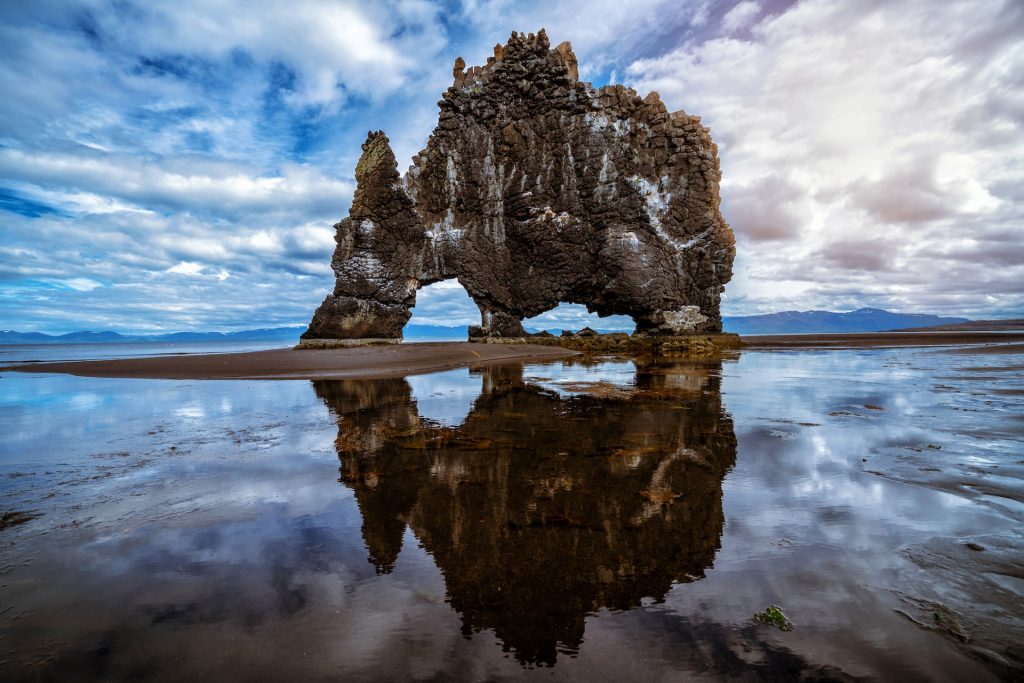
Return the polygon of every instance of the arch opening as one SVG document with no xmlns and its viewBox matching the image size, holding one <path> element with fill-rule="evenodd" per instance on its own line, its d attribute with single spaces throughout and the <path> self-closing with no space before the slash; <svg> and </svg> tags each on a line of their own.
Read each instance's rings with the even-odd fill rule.
<svg viewBox="0 0 1024 683">
<path fill-rule="evenodd" d="M 416 301 L 411 310 L 412 315 L 403 330 L 404 341 L 463 341 L 474 332 L 470 329 L 481 324 L 489 329 L 496 321 L 496 317 L 506 315 L 490 311 L 473 300 L 463 285 L 455 278 L 449 278 L 419 287 L 416 293 Z M 599 332 L 623 332 L 632 334 L 636 328 L 636 322 L 629 315 L 614 315 L 602 316 L 588 311 L 584 305 L 567 302 L 562 302 L 547 311 L 520 321 L 524 331 L 528 334 L 544 331 L 557 335 L 563 330 L 577 331 L 588 327 Z"/>
<path fill-rule="evenodd" d="M 570 330 L 575 332 L 587 327 L 599 332 L 620 332 L 633 333 L 636 327 L 635 321 L 629 315 L 611 315 L 602 317 L 597 314 L 587 311 L 586 307 L 580 304 L 561 302 L 555 307 L 545 312 L 522 321 L 523 326 L 529 332 L 535 332 L 545 330 L 557 335 L 563 330 Z"/>
<path fill-rule="evenodd" d="M 403 330 L 404 341 L 466 341 L 469 326 L 479 324 L 480 318 L 479 309 L 462 285 L 454 277 L 432 283 L 419 288 L 416 293 L 416 301 L 411 310 L 412 315 Z"/>
</svg>

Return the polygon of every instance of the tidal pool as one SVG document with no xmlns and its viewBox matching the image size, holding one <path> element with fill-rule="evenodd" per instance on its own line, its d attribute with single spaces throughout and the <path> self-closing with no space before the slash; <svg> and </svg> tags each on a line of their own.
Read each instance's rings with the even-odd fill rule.
<svg viewBox="0 0 1024 683">
<path fill-rule="evenodd" d="M 414 679 L 751 680 L 993 680 L 1020 677 L 1024 654 L 1024 375 L 1019 354 L 932 349 L 746 352 L 728 361 L 697 362 L 614 359 L 466 369 L 400 379 L 345 381 L 190 381 L 101 379 L 9 373 L 0 376 L 0 512 L 18 512 L 0 532 L 0 678 L 7 680 L 402 680 Z M 775 604 L 795 626 L 788 632 L 754 619 Z"/>
</svg>

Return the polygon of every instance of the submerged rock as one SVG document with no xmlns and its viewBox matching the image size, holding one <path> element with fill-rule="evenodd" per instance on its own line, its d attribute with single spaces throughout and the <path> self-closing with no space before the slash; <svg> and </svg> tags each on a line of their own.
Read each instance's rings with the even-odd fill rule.
<svg viewBox="0 0 1024 683">
<path fill-rule="evenodd" d="M 470 330 L 470 337 L 524 337 L 521 319 L 541 314 L 562 302 L 580 303 L 599 315 L 626 314 L 636 319 L 638 333 L 701 334 L 721 331 L 720 296 L 733 271 L 734 235 L 719 213 L 719 167 L 716 147 L 697 116 L 668 111 L 655 92 L 644 98 L 620 84 L 597 88 L 578 80 L 578 63 L 568 42 L 551 49 L 544 30 L 535 35 L 512 34 L 506 46 L 498 45 L 485 66 L 466 69 L 461 57 L 454 62 L 454 84 L 442 95 L 438 125 L 403 177 L 384 132 L 369 132 L 356 171 L 357 188 L 349 216 L 336 225 L 335 288 L 316 312 L 303 339 L 400 338 L 419 287 L 456 277 L 481 310 L 482 324 Z"/>
</svg>

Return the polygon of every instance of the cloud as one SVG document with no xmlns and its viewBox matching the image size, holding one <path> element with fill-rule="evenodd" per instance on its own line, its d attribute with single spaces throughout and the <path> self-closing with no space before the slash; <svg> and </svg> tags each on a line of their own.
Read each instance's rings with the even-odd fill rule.
<svg viewBox="0 0 1024 683">
<path fill-rule="evenodd" d="M 332 285 L 333 224 L 347 212 L 354 186 L 353 171 L 367 129 L 386 129 L 402 166 L 422 147 L 436 122 L 438 94 L 450 84 L 454 56 L 479 65 L 510 32 L 545 28 L 553 41 L 572 40 L 585 80 L 623 81 L 644 93 L 656 88 L 670 107 L 700 114 L 720 146 L 723 210 L 739 239 L 735 279 L 726 290 L 725 313 L 738 314 L 790 308 L 855 308 L 865 305 L 972 315 L 1019 314 L 1024 307 L 1022 245 L 1024 124 L 1024 5 L 1010 1 L 849 3 L 833 0 L 750 2 L 596 1 L 587 5 L 586 22 L 571 2 L 480 0 L 454 5 L 425 0 L 368 3 L 297 0 L 293 3 L 183 0 L 170 4 L 104 0 L 40 1 L 0 6 L 0 311 L 6 326 L 57 332 L 90 326 L 123 330 L 232 329 L 304 323 Z M 439 324 L 476 324 L 479 313 L 460 287 L 443 283 L 420 291 L 414 319 Z M 539 326 L 629 328 L 629 320 L 598 320 L 579 307 L 562 307 L 538 317 Z"/>
<path fill-rule="evenodd" d="M 67 280 L 61 281 L 62 284 L 76 291 L 88 292 L 103 286 L 101 283 L 85 278 L 72 278 Z"/>
<path fill-rule="evenodd" d="M 139 72 L 184 79 L 203 67 L 203 61 L 218 62 L 228 59 L 251 59 L 258 62 L 287 64 L 297 76 L 283 98 L 294 107 L 343 103 L 348 93 L 368 97 L 379 97 L 401 87 L 416 64 L 416 57 L 405 49 L 416 45 L 416 37 L 406 33 L 410 28 L 422 37 L 428 27 L 437 27 L 436 13 L 424 13 L 401 3 L 342 3 L 323 0 L 296 0 L 285 5 L 271 0 L 256 0 L 244 3 L 185 0 L 169 5 L 133 2 L 128 9 L 115 3 L 101 3 L 87 13 L 91 29 L 101 41 L 113 37 L 138 56 Z"/>
<path fill-rule="evenodd" d="M 724 16 L 721 23 L 723 33 L 733 33 L 750 26 L 754 19 L 760 14 L 761 10 L 759 3 L 747 0 L 738 3 L 729 10 Z"/>
<path fill-rule="evenodd" d="M 455 279 L 443 281 L 424 287 L 417 292 L 415 305 L 410 323 L 418 324 L 448 326 L 479 325 L 481 321 L 479 309 L 462 286 Z"/>
<path fill-rule="evenodd" d="M 836 267 L 847 270 L 876 271 L 890 270 L 891 264 L 890 260 L 893 255 L 893 248 L 882 241 L 870 240 L 853 240 L 829 243 L 819 253 L 819 257 L 825 260 L 829 267 Z"/>
<path fill-rule="evenodd" d="M 193 277 L 210 276 L 219 281 L 226 280 L 230 275 L 225 269 L 212 269 L 203 264 L 189 261 L 182 261 L 168 269 L 164 272 L 174 275 L 182 275 L 188 277 Z"/>
<path fill-rule="evenodd" d="M 798 237 L 808 208 L 805 195 L 800 186 L 778 174 L 755 179 L 745 184 L 730 184 L 723 189 L 723 209 L 725 217 L 735 232 L 752 240 L 764 241 L 789 239 Z"/>
<path fill-rule="evenodd" d="M 577 304 L 561 304 L 557 308 L 524 321 L 524 326 L 529 328 L 546 329 L 564 329 L 576 331 L 588 326 L 596 329 L 605 330 L 632 332 L 636 324 L 629 316 L 619 315 L 614 315 L 601 318 L 593 314 L 588 313 L 585 306 Z"/>
<path fill-rule="evenodd" d="M 723 175 L 723 213 L 737 231 L 743 269 L 727 290 L 727 311 L 734 314 L 777 309 L 794 300 L 799 308 L 827 307 L 838 300 L 869 303 L 883 298 L 905 310 L 955 310 L 975 316 L 1024 308 L 1024 286 L 1009 287 L 994 302 L 979 291 L 995 286 L 989 272 L 999 259 L 979 261 L 1008 232 L 1021 236 L 1024 206 L 1014 195 L 1024 183 L 1024 172 L 1016 161 L 1024 151 L 1024 108 L 1018 95 L 1024 58 L 1020 37 L 1024 28 L 1024 5 L 996 0 L 922 5 L 914 2 L 846 3 L 833 0 L 809 0 L 760 15 L 746 3 L 737 4 L 721 19 L 722 35 L 684 43 L 663 55 L 634 61 L 626 70 L 627 78 L 642 94 L 656 88 L 670 107 L 700 114 L 719 144 Z M 933 293 L 947 286 L 950 272 L 958 272 L 965 297 L 934 297 Z"/>
<path fill-rule="evenodd" d="M 42 188 L 55 186 L 72 190 L 59 199 L 66 209 L 78 212 L 110 211 L 131 209 L 113 198 L 153 207 L 202 213 L 214 212 L 225 215 L 297 209 L 329 215 L 337 212 L 337 207 L 351 197 L 353 185 L 339 179 L 327 177 L 312 167 L 296 164 L 284 164 L 279 174 L 261 176 L 241 167 L 203 168 L 201 163 L 191 168 L 177 168 L 175 163 L 161 164 L 89 151 L 76 153 L 34 153 L 11 149 L 0 149 L 0 175 Z M 54 198 L 54 192 L 42 189 L 30 192 L 42 198 Z"/>
<path fill-rule="evenodd" d="M 176 265 L 166 270 L 165 272 L 173 274 L 179 274 L 191 276 L 200 274 L 205 267 L 201 264 L 193 262 L 182 261 Z"/>
</svg>

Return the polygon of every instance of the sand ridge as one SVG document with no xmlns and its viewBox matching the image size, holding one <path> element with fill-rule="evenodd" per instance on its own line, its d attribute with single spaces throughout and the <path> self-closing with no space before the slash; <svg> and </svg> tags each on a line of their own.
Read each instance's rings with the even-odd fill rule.
<svg viewBox="0 0 1024 683">
<path fill-rule="evenodd" d="M 0 367 L 0 371 L 12 371 L 36 373 L 60 373 L 93 377 L 173 379 L 348 379 L 394 377 L 444 370 L 459 367 L 518 361 L 552 359 L 577 355 L 575 351 L 554 347 L 530 345 L 507 345 L 461 342 L 430 342 L 329 349 L 282 349 L 241 353 L 202 354 L 121 359 L 35 363 Z"/>
</svg>

